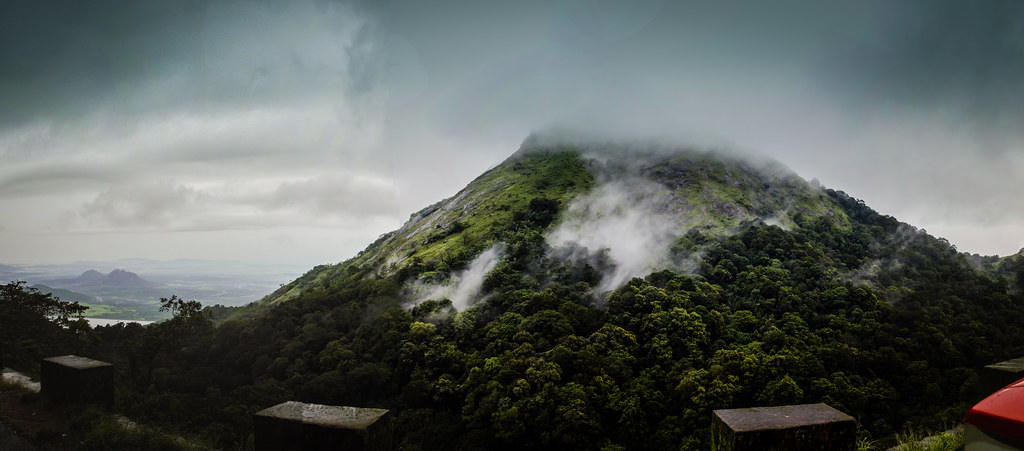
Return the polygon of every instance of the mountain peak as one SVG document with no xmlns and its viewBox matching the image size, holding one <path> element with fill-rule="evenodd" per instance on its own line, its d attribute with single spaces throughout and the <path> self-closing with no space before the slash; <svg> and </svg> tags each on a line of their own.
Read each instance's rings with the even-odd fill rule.
<svg viewBox="0 0 1024 451">
<path fill-rule="evenodd" d="M 405 271 L 408 276 L 455 278 L 489 249 L 500 249 L 507 238 L 531 229 L 550 259 L 567 262 L 607 259 L 606 270 L 597 289 L 604 293 L 630 280 L 658 269 L 684 270 L 688 259 L 672 249 L 690 232 L 712 237 L 731 234 L 744 224 L 763 223 L 789 228 L 803 217 L 819 217 L 841 226 L 850 220 L 835 200 L 778 163 L 754 160 L 733 154 L 654 144 L 574 141 L 531 135 L 510 158 L 479 176 L 459 192 L 411 215 L 409 221 L 398 230 L 385 234 L 350 261 L 338 265 L 321 267 L 267 297 L 270 303 L 290 299 L 306 289 L 343 276 L 347 268 L 364 267 L 383 277 Z"/>
<path fill-rule="evenodd" d="M 147 286 L 149 283 L 136 274 L 122 269 L 115 269 L 101 279 L 97 281 L 100 285 L 119 286 Z"/>
<path fill-rule="evenodd" d="M 75 284 L 81 284 L 92 283 L 102 279 L 106 276 L 105 275 L 95 270 L 89 270 L 84 272 L 79 276 L 71 281 Z"/>
</svg>

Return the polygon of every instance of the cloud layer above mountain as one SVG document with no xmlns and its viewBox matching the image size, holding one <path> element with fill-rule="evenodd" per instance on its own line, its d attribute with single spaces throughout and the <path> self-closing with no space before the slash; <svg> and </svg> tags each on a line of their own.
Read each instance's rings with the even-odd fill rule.
<svg viewBox="0 0 1024 451">
<path fill-rule="evenodd" d="M 556 126 L 585 135 L 663 139 L 684 144 L 738 149 L 777 158 L 800 174 L 864 199 L 871 206 L 947 238 L 969 252 L 1008 254 L 1024 244 L 1024 126 L 1024 4 L 1016 1 L 796 2 L 695 2 L 572 0 L 549 2 L 368 2 L 313 0 L 292 2 L 196 1 L 170 3 L 105 0 L 96 2 L 7 2 L 0 14 L 0 209 L 0 244 L 10 262 L 70 261 L 82 258 L 153 257 L 208 257 L 316 263 L 343 260 L 421 207 L 449 195 L 512 152 L 530 132 Z"/>
</svg>

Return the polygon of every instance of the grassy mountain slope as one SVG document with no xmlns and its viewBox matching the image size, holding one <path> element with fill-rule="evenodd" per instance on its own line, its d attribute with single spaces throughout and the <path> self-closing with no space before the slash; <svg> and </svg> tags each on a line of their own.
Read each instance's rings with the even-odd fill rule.
<svg viewBox="0 0 1024 451">
<path fill-rule="evenodd" d="M 204 326 L 202 317 L 175 318 L 192 329 L 154 328 L 169 336 L 108 347 L 131 350 L 125 360 L 137 416 L 160 412 L 165 421 L 212 436 L 224 447 L 241 447 L 251 432 L 248 414 L 285 400 L 390 408 L 394 414 L 396 436 L 404 449 L 708 449 L 710 411 L 723 408 L 825 402 L 857 418 L 863 434 L 883 445 L 903 430 L 959 421 L 967 405 L 979 398 L 973 387 L 979 366 L 1024 354 L 1024 293 L 1020 288 L 1024 258 L 996 259 L 962 254 L 943 240 L 877 212 L 843 192 L 819 188 L 778 167 L 702 152 L 615 152 L 610 148 L 528 146 L 450 198 L 413 215 L 409 222 L 345 263 L 318 267 L 216 328 Z M 470 302 L 455 303 L 451 291 L 431 290 L 443 284 L 463 286 L 475 280 Z M 477 257 L 500 247 L 488 266 Z M 106 335 L 120 341 L 126 330 Z"/>
<path fill-rule="evenodd" d="M 632 154 L 610 158 L 602 153 L 595 154 L 571 146 L 525 147 L 498 166 L 484 173 L 455 195 L 411 215 L 409 221 L 397 230 L 383 235 L 355 257 L 340 264 L 319 266 L 263 299 L 261 303 L 271 305 L 294 298 L 304 291 L 324 287 L 337 280 L 354 267 L 371 268 L 377 276 L 384 277 L 402 268 L 414 265 L 422 271 L 439 271 L 447 273 L 460 268 L 516 226 L 515 214 L 531 214 L 530 203 L 535 199 L 553 200 L 557 210 L 563 210 L 599 185 L 627 178 L 639 179 L 656 184 L 659 192 L 638 194 L 664 195 L 656 213 L 671 216 L 673 234 L 681 236 L 692 230 L 700 230 L 712 235 L 728 234 L 743 221 L 765 221 L 790 226 L 798 215 L 824 216 L 844 227 L 848 222 L 845 213 L 832 198 L 782 167 L 775 165 L 757 165 L 704 152 L 680 150 Z"/>
<path fill-rule="evenodd" d="M 31 286 L 44 294 L 50 294 L 66 302 L 77 302 L 85 304 L 98 303 L 97 299 L 93 296 L 75 292 L 70 290 L 58 288 L 54 288 L 41 284 L 36 284 Z"/>
<path fill-rule="evenodd" d="M 738 159 L 731 159 L 709 153 L 685 153 L 681 155 L 669 155 L 655 160 L 639 169 L 650 178 L 675 190 L 680 202 L 688 208 L 700 209 L 704 216 L 693 227 L 726 226 L 735 226 L 737 221 L 755 219 L 768 220 L 786 225 L 792 225 L 792 217 L 799 214 L 834 217 L 838 224 L 845 225 L 847 220 L 843 211 L 834 201 L 821 190 L 813 187 L 798 176 L 777 165 L 767 165 L 757 166 Z"/>
<path fill-rule="evenodd" d="M 398 230 L 385 234 L 354 258 L 336 265 L 319 266 L 265 298 L 262 303 L 272 304 L 293 298 L 303 291 L 315 287 L 322 287 L 330 281 L 338 278 L 348 268 L 354 266 L 370 266 L 383 275 L 414 261 L 434 266 L 452 266 L 464 263 L 489 246 L 513 221 L 513 212 L 521 211 L 537 196 L 565 203 L 576 194 L 590 189 L 595 182 L 585 163 L 576 152 L 537 152 L 520 152 L 477 178 L 453 197 L 441 201 L 411 215 L 409 221 Z"/>
</svg>

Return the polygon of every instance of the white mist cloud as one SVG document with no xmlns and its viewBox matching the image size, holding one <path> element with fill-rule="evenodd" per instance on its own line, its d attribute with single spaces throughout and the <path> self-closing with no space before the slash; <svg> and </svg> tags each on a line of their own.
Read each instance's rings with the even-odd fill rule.
<svg viewBox="0 0 1024 451">
<path fill-rule="evenodd" d="M 456 310 L 461 312 L 474 302 L 483 284 L 486 275 L 497 266 L 503 253 L 504 246 L 498 243 L 483 252 L 470 263 L 466 269 L 452 275 L 450 279 L 439 284 L 419 284 L 411 288 L 417 295 L 414 305 L 427 300 L 445 298 L 449 299 Z"/>
<path fill-rule="evenodd" d="M 383 215 L 394 214 L 395 190 L 392 181 L 367 174 L 337 174 L 325 175 L 312 179 L 295 182 L 284 182 L 267 198 L 264 205 L 267 210 L 291 209 L 308 210 L 318 216 L 336 214 L 359 215 Z"/>
<path fill-rule="evenodd" d="M 775 215 L 763 219 L 766 225 L 773 226 L 777 226 L 785 230 L 792 230 L 795 224 L 792 219 L 787 216 L 784 212 L 780 212 Z"/>
<path fill-rule="evenodd" d="M 677 229 L 680 222 L 672 205 L 672 198 L 666 187 L 645 179 L 633 177 L 609 181 L 595 188 L 592 192 L 577 198 L 568 207 L 565 220 L 547 236 L 547 241 L 556 253 L 561 253 L 572 259 L 587 258 L 587 254 L 607 250 L 606 255 L 616 267 L 609 273 L 604 275 L 598 290 L 602 292 L 617 288 L 633 277 L 644 275 L 654 270 L 670 266 L 669 253 L 672 242 L 687 231 Z"/>
<path fill-rule="evenodd" d="M 94 200 L 83 205 L 80 210 L 80 216 L 90 222 L 100 222 L 105 224 L 130 226 L 145 225 L 149 226 L 174 220 L 173 215 L 189 204 L 194 202 L 200 195 L 195 190 L 173 183 L 154 182 L 143 184 L 117 187 L 100 193 Z"/>
</svg>

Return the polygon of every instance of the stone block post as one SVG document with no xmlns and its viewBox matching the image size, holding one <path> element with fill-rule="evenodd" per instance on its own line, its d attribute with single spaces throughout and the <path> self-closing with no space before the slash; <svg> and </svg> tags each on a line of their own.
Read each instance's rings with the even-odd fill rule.
<svg viewBox="0 0 1024 451">
<path fill-rule="evenodd" d="M 979 400 L 1023 378 L 1024 378 L 1024 357 L 1001 362 L 985 366 L 978 371 L 979 380 L 978 378 L 977 388 L 974 393 Z"/>
<path fill-rule="evenodd" d="M 56 401 L 69 403 L 78 402 L 90 403 L 112 408 L 114 401 L 113 365 L 109 363 L 73 355 L 46 358 L 41 361 L 41 394 Z"/>
<path fill-rule="evenodd" d="M 712 417 L 712 450 L 719 451 L 765 450 L 814 451 L 850 450 L 854 448 L 856 437 L 856 419 L 825 404 L 813 404 L 719 410 L 714 411 Z"/>
<path fill-rule="evenodd" d="M 365 450 L 382 451 L 391 449 L 391 427 L 389 411 L 385 409 L 364 408 L 310 404 L 290 401 L 268 408 L 256 413 L 253 418 L 255 450 L 298 450 L 321 449 L 344 450 Z"/>
</svg>

